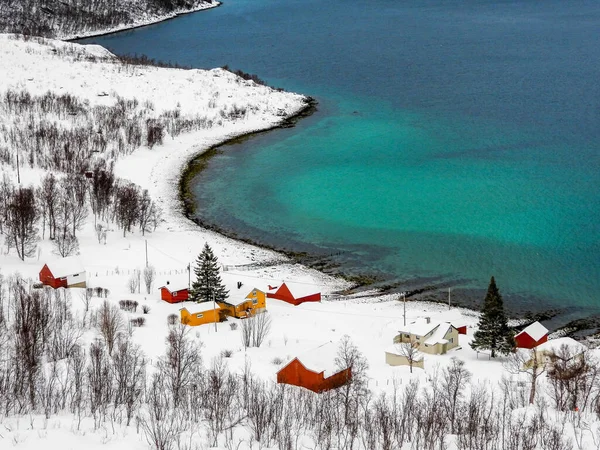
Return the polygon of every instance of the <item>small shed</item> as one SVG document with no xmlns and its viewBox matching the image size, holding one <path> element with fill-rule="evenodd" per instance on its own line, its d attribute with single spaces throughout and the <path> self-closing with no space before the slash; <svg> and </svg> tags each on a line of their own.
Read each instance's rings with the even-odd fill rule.
<svg viewBox="0 0 600 450">
<path fill-rule="evenodd" d="M 397 344 L 386 348 L 385 353 L 385 360 L 387 365 L 394 366 L 402 366 L 400 365 L 410 366 L 410 362 L 406 355 L 399 349 Z M 420 354 L 416 354 L 413 358 L 412 366 L 424 369 L 424 357 Z"/>
<path fill-rule="evenodd" d="M 219 301 L 218 303 L 225 315 L 237 318 L 244 318 L 256 312 L 263 311 L 266 307 L 266 293 L 260 290 L 255 288 L 244 298 L 229 298 L 225 301 Z"/>
<path fill-rule="evenodd" d="M 308 302 L 321 302 L 321 292 L 315 293 L 311 291 L 313 293 L 300 294 L 297 296 L 294 295 L 284 281 L 279 287 L 275 287 L 269 286 L 269 290 L 273 290 L 276 292 L 268 292 L 266 297 L 281 300 L 296 306 L 303 303 Z"/>
<path fill-rule="evenodd" d="M 216 302 L 210 301 L 208 302 L 196 303 L 190 302 L 180 309 L 181 324 L 192 326 L 197 326 L 208 323 L 220 322 L 220 307 Z"/>
<path fill-rule="evenodd" d="M 60 287 L 69 288 L 75 287 L 86 288 L 86 271 L 78 257 L 73 256 L 60 259 L 44 264 L 39 274 L 39 279 L 42 284 L 50 286 L 56 289 Z"/>
<path fill-rule="evenodd" d="M 535 348 L 535 356 L 538 360 L 538 364 L 545 365 L 552 362 L 558 356 L 564 357 L 566 353 L 570 356 L 570 360 L 581 360 L 589 348 L 587 346 L 569 337 L 562 337 L 559 338 L 548 340 Z M 527 365 L 531 366 L 531 360 Z"/>
<path fill-rule="evenodd" d="M 520 332 L 515 336 L 516 347 L 519 348 L 531 349 L 543 343 L 547 342 L 548 338 L 548 330 L 540 323 L 536 321 L 528 326 Z"/>
<path fill-rule="evenodd" d="M 303 387 L 317 393 L 322 392 L 340 387 L 347 383 L 351 378 L 351 367 L 341 368 L 336 365 L 337 347 L 331 342 L 327 342 L 298 356 L 292 360 L 277 372 L 277 383 L 284 384 L 288 384 Z"/>
<path fill-rule="evenodd" d="M 166 285 L 159 288 L 161 292 L 161 299 L 171 304 L 186 301 L 189 299 L 189 292 L 188 287 L 181 287 L 178 289 L 174 289 L 169 285 L 168 281 Z"/>
</svg>

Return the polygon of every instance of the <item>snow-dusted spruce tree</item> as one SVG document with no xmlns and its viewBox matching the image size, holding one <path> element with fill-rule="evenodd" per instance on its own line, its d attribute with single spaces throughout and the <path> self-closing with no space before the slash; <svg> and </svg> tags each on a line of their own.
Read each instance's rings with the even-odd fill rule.
<svg viewBox="0 0 600 450">
<path fill-rule="evenodd" d="M 219 272 L 218 261 L 209 245 L 206 242 L 204 247 L 197 259 L 197 263 L 194 271 L 196 279 L 192 284 L 190 295 L 190 300 L 200 302 L 213 300 L 218 301 L 227 300 L 229 291 L 224 288 Z"/>
<path fill-rule="evenodd" d="M 504 310 L 503 301 L 495 282 L 494 278 L 492 275 L 482 310 L 482 314 L 478 324 L 478 329 L 474 334 L 474 338 L 471 343 L 471 347 L 476 350 L 482 349 L 491 351 L 491 357 L 496 357 L 496 352 L 507 355 L 515 349 L 514 332 L 509 328 L 506 315 Z"/>
</svg>

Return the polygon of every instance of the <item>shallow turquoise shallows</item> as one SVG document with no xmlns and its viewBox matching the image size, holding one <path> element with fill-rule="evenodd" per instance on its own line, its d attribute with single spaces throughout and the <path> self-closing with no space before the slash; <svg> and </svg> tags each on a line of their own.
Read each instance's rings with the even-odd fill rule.
<svg viewBox="0 0 600 450">
<path fill-rule="evenodd" d="M 576 316 L 600 311 L 600 55 L 600 6 L 597 2 L 477 1 L 356 1 L 231 0 L 219 8 L 145 28 L 92 40 L 121 53 L 146 53 L 149 57 L 200 67 L 228 66 L 259 74 L 271 84 L 311 95 L 319 101 L 319 111 L 292 129 L 277 130 L 227 148 L 195 182 L 200 218 L 224 229 L 269 245 L 328 254 L 342 252 L 334 257 L 348 272 L 376 272 L 392 280 L 420 279 L 470 288 L 485 288 L 492 274 L 514 309 L 565 308 Z"/>
</svg>

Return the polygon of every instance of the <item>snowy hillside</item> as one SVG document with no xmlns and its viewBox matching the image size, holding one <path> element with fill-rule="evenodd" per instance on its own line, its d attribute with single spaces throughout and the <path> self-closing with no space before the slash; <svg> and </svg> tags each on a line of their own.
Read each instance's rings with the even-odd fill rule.
<svg viewBox="0 0 600 450">
<path fill-rule="evenodd" d="M 120 1 L 98 0 L 3 0 L 0 4 L 0 33 L 19 33 L 37 36 L 51 37 L 63 39 L 81 37 L 140 26 L 168 19 L 182 14 L 218 6 L 221 3 L 213 0 L 134 0 Z"/>
</svg>

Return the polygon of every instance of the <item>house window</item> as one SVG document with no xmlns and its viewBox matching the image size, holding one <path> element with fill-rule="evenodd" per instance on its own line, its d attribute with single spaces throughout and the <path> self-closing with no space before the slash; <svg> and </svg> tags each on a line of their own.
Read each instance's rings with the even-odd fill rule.
<svg viewBox="0 0 600 450">
<path fill-rule="evenodd" d="M 75 274 L 71 276 L 75 277 L 78 277 L 80 275 L 78 274 Z"/>
<path fill-rule="evenodd" d="M 177 295 L 177 291 L 173 291 L 175 292 L 172 292 L 172 296 L 176 296 Z"/>
<path fill-rule="evenodd" d="M 255 306 L 258 302 L 258 300 L 257 299 L 253 299 L 252 302 Z"/>
<path fill-rule="evenodd" d="M 253 290 L 252 295 L 252 296 L 256 296 L 257 295 L 255 290 L 254 292 Z"/>
<path fill-rule="evenodd" d="M 198 318 L 202 318 L 203 316 L 203 314 L 197 314 L 196 317 Z"/>
<path fill-rule="evenodd" d="M 410 335 L 409 334 L 405 334 L 405 338 L 410 338 Z"/>
<path fill-rule="evenodd" d="M 453 338 L 450 338 L 449 341 L 451 343 L 453 343 Z"/>
</svg>

